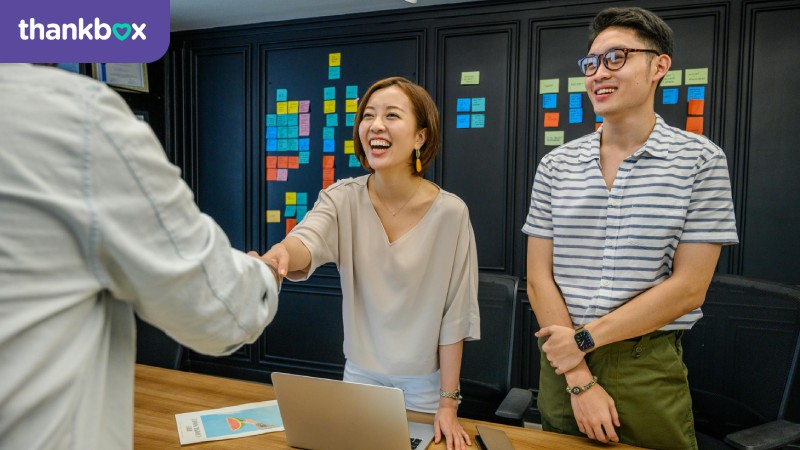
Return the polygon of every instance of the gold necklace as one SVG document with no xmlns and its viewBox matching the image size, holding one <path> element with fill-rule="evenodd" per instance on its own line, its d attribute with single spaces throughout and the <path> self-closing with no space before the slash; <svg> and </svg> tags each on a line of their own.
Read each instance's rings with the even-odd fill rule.
<svg viewBox="0 0 800 450">
<path fill-rule="evenodd" d="M 379 194 L 377 187 L 375 187 L 374 191 L 381 203 L 390 213 L 394 217 L 401 211 L 405 208 L 405 207 L 415 195 L 419 189 L 422 183 L 420 178 L 418 182 L 417 187 L 403 204 L 402 206 L 395 211 L 392 210 Z"/>
</svg>

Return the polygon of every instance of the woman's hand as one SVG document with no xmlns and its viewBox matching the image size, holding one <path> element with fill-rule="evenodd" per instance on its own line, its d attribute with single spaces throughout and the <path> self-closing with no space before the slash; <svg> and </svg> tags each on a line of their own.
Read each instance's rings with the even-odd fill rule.
<svg viewBox="0 0 800 450">
<path fill-rule="evenodd" d="M 277 243 L 271 247 L 269 251 L 260 257 L 264 261 L 274 265 L 277 269 L 281 277 L 284 278 L 287 274 L 290 261 L 290 255 L 286 247 L 283 243 Z"/>
<path fill-rule="evenodd" d="M 453 399 L 442 399 L 434 419 L 435 439 L 435 443 L 440 443 L 442 436 L 444 436 L 448 450 L 465 450 L 467 446 L 471 446 L 471 441 L 469 436 L 458 421 L 457 414 L 457 401 Z"/>
</svg>

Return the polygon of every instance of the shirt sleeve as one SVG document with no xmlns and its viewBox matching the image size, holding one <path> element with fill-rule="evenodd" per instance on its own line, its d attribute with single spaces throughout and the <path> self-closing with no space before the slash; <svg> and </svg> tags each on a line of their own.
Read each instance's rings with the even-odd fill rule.
<svg viewBox="0 0 800 450">
<path fill-rule="evenodd" d="M 553 228 L 551 202 L 551 189 L 552 178 L 550 171 L 544 161 L 541 162 L 535 175 L 532 189 L 530 206 L 525 225 L 523 226 L 522 230 L 526 235 L 548 239 L 553 239 Z"/>
<path fill-rule="evenodd" d="M 703 162 L 700 166 L 693 182 L 692 193 L 680 242 L 738 244 L 730 183 L 725 155 L 717 148 L 712 156 Z"/>
<path fill-rule="evenodd" d="M 439 345 L 448 345 L 464 340 L 480 340 L 480 318 L 478 300 L 478 269 L 477 254 L 474 234 L 466 207 L 465 207 L 460 229 L 459 236 L 450 279 L 446 304 L 440 332 Z"/>
<path fill-rule="evenodd" d="M 119 95 L 104 87 L 98 91 L 94 102 L 87 100 L 87 108 L 92 118 L 88 128 L 89 153 L 86 161 L 89 177 L 84 183 L 93 220 L 89 248 L 91 268 L 104 287 L 116 298 L 131 304 L 142 319 L 161 329 L 182 344 L 202 353 L 214 355 L 230 354 L 243 344 L 254 342 L 277 312 L 278 288 L 271 271 L 261 261 L 232 248 L 226 235 L 212 219 L 199 211 L 189 187 L 181 180 L 179 169 L 169 163 L 159 143 L 147 125 L 135 119 Z"/>
<path fill-rule="evenodd" d="M 304 244 L 311 254 L 311 262 L 308 271 L 296 271 L 288 273 L 286 277 L 292 281 L 303 281 L 308 279 L 318 267 L 326 263 L 339 261 L 339 237 L 338 214 L 335 202 L 331 194 L 332 190 L 337 189 L 340 185 L 334 184 L 326 190 L 322 190 L 312 210 L 308 212 L 303 220 L 287 235 L 297 238 Z"/>
</svg>

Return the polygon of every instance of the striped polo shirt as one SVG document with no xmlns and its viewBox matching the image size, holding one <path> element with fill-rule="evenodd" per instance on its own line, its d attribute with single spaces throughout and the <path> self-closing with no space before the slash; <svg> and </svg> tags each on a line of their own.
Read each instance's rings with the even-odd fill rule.
<svg viewBox="0 0 800 450">
<path fill-rule="evenodd" d="M 661 283 L 671 275 L 676 246 L 681 242 L 738 244 L 726 157 L 721 149 L 705 137 L 669 126 L 656 114 L 656 124 L 645 145 L 622 162 L 611 190 L 607 189 L 600 168 L 600 140 L 602 129 L 558 147 L 543 158 L 535 175 L 529 213 L 522 230 L 526 235 L 553 240 L 554 254 L 553 268 L 555 280 L 564 298 L 574 325 L 583 325 L 609 313 L 646 290 Z M 661 328 L 663 330 L 690 329 L 703 315 L 698 309 Z"/>
</svg>

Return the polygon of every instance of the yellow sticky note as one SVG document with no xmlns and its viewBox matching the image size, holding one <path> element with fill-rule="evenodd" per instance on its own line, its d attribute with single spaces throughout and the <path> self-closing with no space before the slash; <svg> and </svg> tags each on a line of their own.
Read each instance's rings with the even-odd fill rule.
<svg viewBox="0 0 800 450">
<path fill-rule="evenodd" d="M 564 144 L 564 131 L 563 130 L 559 131 L 545 131 L 544 136 L 544 145 L 549 146 L 558 146 Z"/>
<path fill-rule="evenodd" d="M 287 108 L 288 114 L 297 114 L 299 110 L 299 101 L 290 101 L 288 102 L 287 103 Z"/>
<path fill-rule="evenodd" d="M 575 92 L 586 92 L 585 81 L 585 77 L 569 77 L 568 80 L 568 92 L 572 93 Z"/>
<path fill-rule="evenodd" d="M 352 140 L 345 140 L 344 143 L 344 153 L 347 154 L 354 154 L 354 141 Z"/>
<path fill-rule="evenodd" d="M 286 205 L 296 205 L 296 192 L 286 192 L 285 195 L 285 200 Z"/>
<path fill-rule="evenodd" d="M 280 210 L 267 210 L 266 213 L 266 222 L 269 223 L 276 223 L 280 222 L 281 219 Z"/>
<path fill-rule="evenodd" d="M 340 66 L 341 62 L 341 53 L 330 53 L 329 56 L 329 66 Z"/>
<path fill-rule="evenodd" d="M 478 85 L 480 81 L 480 71 L 472 71 L 468 72 L 461 72 L 461 85 Z"/>
<path fill-rule="evenodd" d="M 559 93 L 559 79 L 555 79 L 541 79 L 539 86 L 539 94 L 554 93 Z"/>
<path fill-rule="evenodd" d="M 276 105 L 276 110 L 277 114 L 287 114 L 287 102 L 277 102 Z"/>
<path fill-rule="evenodd" d="M 687 85 L 708 84 L 708 68 L 698 68 L 696 69 L 686 69 L 685 84 Z"/>
<path fill-rule="evenodd" d="M 664 87 L 677 86 L 682 86 L 682 76 L 683 70 L 670 70 L 664 77 L 660 85 L 660 86 Z"/>
<path fill-rule="evenodd" d="M 326 114 L 335 113 L 336 109 L 336 104 L 335 100 L 325 100 L 324 103 L 324 113 Z"/>
<path fill-rule="evenodd" d="M 346 112 L 349 113 L 356 113 L 358 108 L 358 104 L 356 100 L 354 99 L 349 99 L 345 101 Z"/>
</svg>

